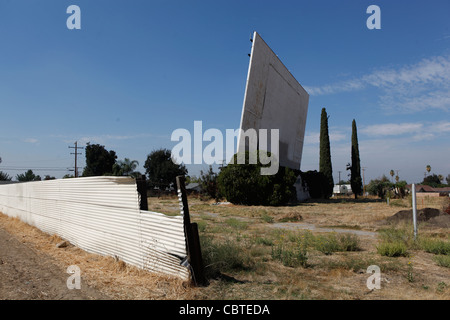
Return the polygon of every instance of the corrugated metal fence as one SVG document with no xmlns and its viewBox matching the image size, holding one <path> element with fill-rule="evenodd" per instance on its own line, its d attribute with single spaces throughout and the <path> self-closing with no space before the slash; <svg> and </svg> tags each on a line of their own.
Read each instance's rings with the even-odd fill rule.
<svg viewBox="0 0 450 320">
<path fill-rule="evenodd" d="M 160 213 L 140 210 L 139 199 L 135 180 L 127 177 L 102 176 L 71 179 L 65 179 L 0 185 L 0 212 L 19 219 L 49 234 L 55 234 L 86 251 L 103 255 L 114 256 L 132 265 L 154 272 L 169 274 L 188 280 L 191 276 L 188 268 L 184 266 L 187 258 L 183 216 L 167 216 Z"/>
</svg>

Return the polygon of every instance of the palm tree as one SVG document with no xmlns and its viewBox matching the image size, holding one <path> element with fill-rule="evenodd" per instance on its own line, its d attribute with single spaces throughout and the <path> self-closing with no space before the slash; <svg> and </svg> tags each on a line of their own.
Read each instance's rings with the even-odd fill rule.
<svg viewBox="0 0 450 320">
<path fill-rule="evenodd" d="M 125 160 L 120 160 L 116 162 L 113 166 L 113 175 L 120 176 L 130 176 L 135 177 L 139 175 L 141 173 L 135 171 L 139 163 L 137 160 L 131 160 L 128 158 L 123 159 Z"/>
<path fill-rule="evenodd" d="M 392 178 L 393 179 L 395 173 L 394 170 L 390 170 L 390 174 Z M 393 182 L 393 180 L 391 181 Z"/>
</svg>

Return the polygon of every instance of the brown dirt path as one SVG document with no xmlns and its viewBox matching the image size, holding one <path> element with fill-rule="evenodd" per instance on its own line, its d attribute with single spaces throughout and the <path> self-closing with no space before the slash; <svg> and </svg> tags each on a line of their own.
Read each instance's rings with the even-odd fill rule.
<svg viewBox="0 0 450 320">
<path fill-rule="evenodd" d="M 81 289 L 68 289 L 66 283 L 70 275 L 54 262 L 52 258 L 42 253 L 37 253 L 31 248 L 20 241 L 14 236 L 0 228 L 0 299 L 5 300 L 78 300 L 101 299 L 109 298 L 84 284 L 81 276 Z"/>
</svg>

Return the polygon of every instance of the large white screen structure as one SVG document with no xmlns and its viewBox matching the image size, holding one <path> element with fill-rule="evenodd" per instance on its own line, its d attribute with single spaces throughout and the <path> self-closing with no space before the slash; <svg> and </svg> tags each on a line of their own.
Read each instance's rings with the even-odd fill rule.
<svg viewBox="0 0 450 320">
<path fill-rule="evenodd" d="M 246 86 L 240 126 L 241 132 L 250 129 L 255 129 L 258 133 L 260 129 L 279 129 L 279 164 L 296 170 L 300 169 L 307 114 L 309 95 L 283 64 L 278 57 L 264 41 L 257 32 L 253 33 L 253 41 Z M 238 152 L 248 150 L 248 142 L 244 135 L 238 135 Z M 270 151 L 270 134 L 268 134 L 268 151 Z"/>
</svg>

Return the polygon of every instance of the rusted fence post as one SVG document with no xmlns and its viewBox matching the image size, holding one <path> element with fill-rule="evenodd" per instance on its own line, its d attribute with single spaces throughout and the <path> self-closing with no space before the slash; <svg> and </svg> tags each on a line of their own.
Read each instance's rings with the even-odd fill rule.
<svg viewBox="0 0 450 320">
<path fill-rule="evenodd" d="M 176 178 L 178 198 L 179 198 L 181 214 L 183 215 L 184 219 L 184 228 L 186 239 L 187 256 L 189 265 L 191 266 L 193 280 L 195 285 L 199 286 L 203 286 L 207 285 L 207 281 L 204 273 L 204 269 L 202 256 L 199 238 L 198 229 L 197 223 L 191 223 L 190 221 L 189 208 L 187 199 L 187 195 L 185 185 L 185 176 L 177 176 Z"/>
<path fill-rule="evenodd" d="M 140 195 L 140 210 L 143 210 L 148 211 L 148 207 L 147 190 L 146 179 L 145 175 L 141 175 L 141 176 L 136 178 L 136 180 L 137 190 Z"/>
</svg>

